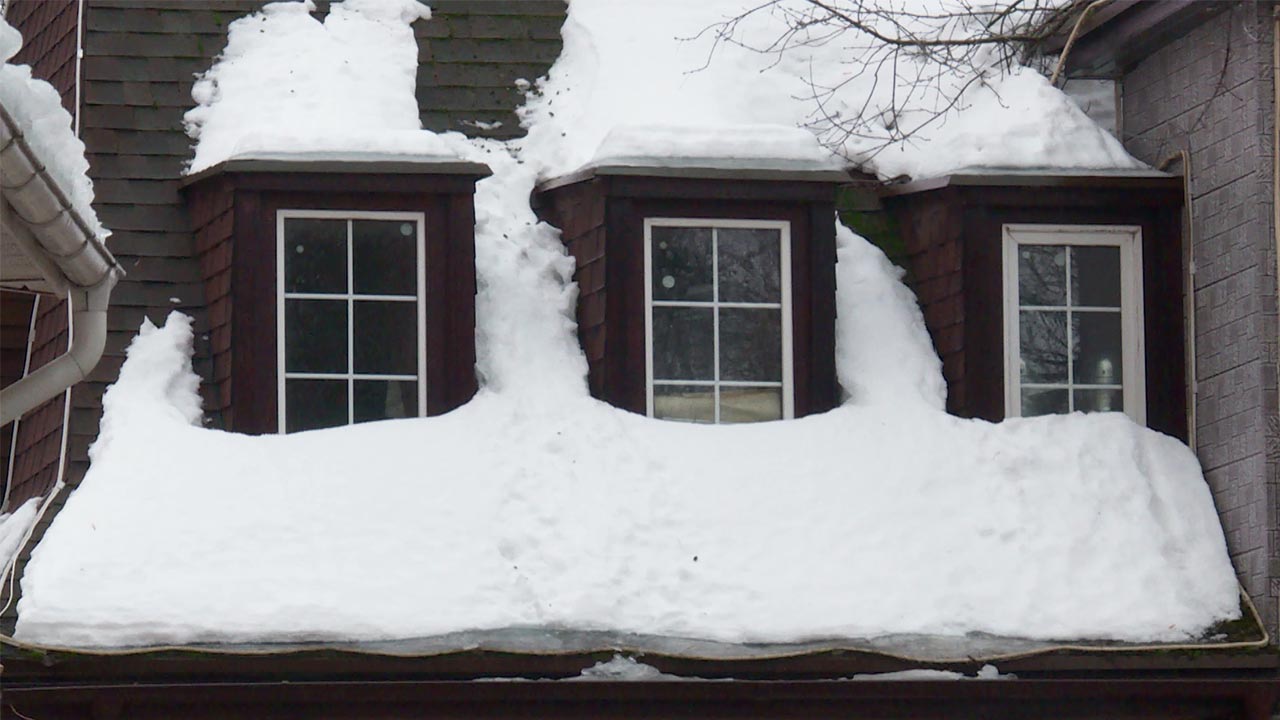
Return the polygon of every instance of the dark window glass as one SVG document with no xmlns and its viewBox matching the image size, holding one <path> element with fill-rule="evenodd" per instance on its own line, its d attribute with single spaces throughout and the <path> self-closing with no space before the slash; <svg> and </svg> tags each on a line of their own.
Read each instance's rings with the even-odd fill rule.
<svg viewBox="0 0 1280 720">
<path fill-rule="evenodd" d="M 714 312 L 711 308 L 655 307 L 653 311 L 654 375 L 656 379 L 714 380 Z"/>
<path fill-rule="evenodd" d="M 652 297 L 656 300 L 711 301 L 713 297 L 711 229 L 707 228 L 677 227 L 651 227 L 652 255 Z"/>
<path fill-rule="evenodd" d="M 1073 315 L 1074 356 L 1073 361 L 1073 382 L 1081 384 L 1119 384 L 1123 383 L 1122 370 L 1122 345 L 1121 314 L 1117 312 L 1098 312 L 1076 311 Z"/>
<path fill-rule="evenodd" d="M 1021 305 L 1038 306 L 1064 306 L 1066 302 L 1066 248 L 1061 246 L 1023 245 L 1018 248 L 1018 267 L 1019 301 Z"/>
<path fill-rule="evenodd" d="M 782 419 L 782 388 L 721 387 L 720 391 L 720 419 L 722 423 L 755 422 Z"/>
<path fill-rule="evenodd" d="M 714 388 L 710 386 L 654 385 L 654 416 L 658 418 L 710 423 L 715 421 Z"/>
<path fill-rule="evenodd" d="M 775 309 L 720 308 L 720 379 L 731 381 L 782 381 L 781 337 L 781 313 Z"/>
<path fill-rule="evenodd" d="M 347 293 L 346 253 L 347 221 L 340 220 L 302 218 L 284 218 L 284 230 L 283 253 L 285 268 L 285 292 L 326 293 Z"/>
<path fill-rule="evenodd" d="M 719 302 L 748 302 L 781 303 L 781 232 L 776 229 L 757 229 L 723 228 L 717 230 L 718 269 L 719 279 Z"/>
<path fill-rule="evenodd" d="M 411 302 L 377 301 L 363 301 L 357 299 L 354 303 L 354 372 L 358 374 L 388 374 L 411 375 L 417 374 L 417 305 Z"/>
<path fill-rule="evenodd" d="M 288 379 L 286 383 L 285 390 L 287 413 L 286 432 L 292 432 L 345 425 L 348 421 L 347 381 L 340 380 Z"/>
<path fill-rule="evenodd" d="M 1031 416 L 1068 413 L 1068 403 L 1068 391 L 1064 389 L 1044 389 L 1022 388 L 1022 416 Z"/>
<path fill-rule="evenodd" d="M 359 422 L 395 418 L 412 417 L 418 415 L 417 383 L 413 381 L 360 380 L 354 380 L 354 421 Z"/>
<path fill-rule="evenodd" d="M 1021 382 L 1026 383 L 1065 383 L 1067 379 L 1067 315 L 1065 311 L 1020 311 L 1020 342 Z"/>
<path fill-rule="evenodd" d="M 1073 305 L 1080 306 L 1109 307 L 1121 307 L 1120 249 L 1116 247 L 1079 246 L 1071 248 L 1072 256 L 1072 291 Z"/>
<path fill-rule="evenodd" d="M 298 300 L 290 299 L 285 301 L 285 366 L 287 372 L 309 372 L 346 373 L 348 369 L 347 354 L 347 303 L 343 300 Z"/>
<path fill-rule="evenodd" d="M 417 295 L 418 264 L 416 260 L 417 250 L 417 226 L 415 222 L 395 220 L 353 220 L 352 225 L 352 255 L 354 292 L 358 294 L 403 295 Z"/>
<path fill-rule="evenodd" d="M 1073 391 L 1074 410 L 1086 412 L 1123 412 L 1123 392 L 1118 389 L 1087 389 Z"/>
</svg>

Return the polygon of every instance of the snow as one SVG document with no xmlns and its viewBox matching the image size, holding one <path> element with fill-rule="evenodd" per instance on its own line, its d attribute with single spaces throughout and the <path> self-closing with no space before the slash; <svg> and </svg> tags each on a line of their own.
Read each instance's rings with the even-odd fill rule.
<svg viewBox="0 0 1280 720">
<path fill-rule="evenodd" d="M 30 498 L 11 512 L 0 514 L 0 571 L 6 571 L 18 552 L 20 547 L 37 516 L 41 498 Z M 0 577 L 4 576 L 4 572 L 0 572 Z"/>
<path fill-rule="evenodd" d="M 631 657 L 616 654 L 610 660 L 600 662 L 582 671 L 579 676 L 567 679 L 567 681 L 625 681 L 630 682 L 663 681 L 678 681 L 695 679 L 664 673 L 652 666 L 639 662 Z"/>
<path fill-rule="evenodd" d="M 854 675 L 849 679 L 857 681 L 918 681 L 957 680 L 996 680 L 1013 679 L 1017 676 L 1010 674 L 1001 674 L 995 666 L 986 663 L 972 678 L 959 672 L 920 668 L 892 672 L 861 674 Z"/>
<path fill-rule="evenodd" d="M 826 39 L 816 27 L 783 52 L 749 50 L 771 46 L 785 30 L 781 11 L 759 11 L 736 24 L 731 41 L 717 44 L 712 26 L 759 4 L 735 0 L 650 0 L 642 12 L 629 12 L 630 0 L 573 0 L 563 32 L 565 49 L 528 103 L 524 116 L 530 128 L 530 144 L 543 146 L 548 176 L 564 174 L 581 167 L 615 161 L 614 132 L 628 132 L 627 156 L 661 158 L 668 153 L 673 135 L 715 139 L 724 127 L 749 125 L 778 128 L 777 149 L 785 145 L 795 128 L 809 127 L 840 155 L 886 178 L 935 176 L 963 168 L 1047 168 L 1131 169 L 1144 167 L 1125 152 L 1119 142 L 1089 120 L 1073 102 L 1032 69 L 1018 67 L 1006 72 L 992 60 L 979 63 L 987 77 L 969 86 L 970 77 L 944 73 L 940 88 L 913 86 L 913 78 L 934 76 L 940 70 L 904 56 L 901 61 L 871 68 L 865 39 L 853 32 Z M 899 109 L 896 124 L 918 132 L 907 141 L 883 145 L 888 131 L 844 137 L 815 112 L 814 86 L 836 89 L 824 102 L 825 113 L 838 118 L 888 116 L 891 107 Z M 741 158 L 752 146 L 730 141 L 707 147 L 701 155 Z M 948 0 L 913 0 L 895 5 L 909 11 L 947 4 Z M 931 120 L 957 94 L 956 110 Z M 812 148 L 799 146 L 792 158 L 808 159 Z M 633 128 L 647 128 L 648 140 Z"/>
<path fill-rule="evenodd" d="M 511 627 L 571 628 L 743 642 L 777 642 L 904 633 L 956 635 L 973 632 L 1047 639 L 1185 640 L 1236 611 L 1236 587 L 1209 494 L 1190 450 L 1117 414 L 1026 419 L 996 424 L 952 418 L 921 402 L 855 405 L 791 422 L 720 427 L 661 422 L 614 410 L 577 392 L 533 393 L 487 389 L 468 405 L 444 416 L 280 436 L 242 436 L 194 427 L 195 382 L 189 371 L 190 322 L 174 314 L 164 328 L 142 332 L 130 348 L 121 381 L 109 391 L 91 469 L 36 548 L 23 579 L 17 638 L 48 644 L 82 646 L 257 641 L 378 640 Z"/>
<path fill-rule="evenodd" d="M 565 54 L 527 117 L 529 137 L 508 143 L 440 136 L 460 156 L 492 167 L 476 192 L 477 366 L 482 388 L 474 400 L 450 414 L 279 436 L 242 436 L 200 427 L 198 382 L 191 370 L 192 321 L 174 312 L 160 329 L 144 324 L 109 392 L 89 471 L 33 552 L 23 578 L 16 637 L 37 644 L 89 647 L 238 642 L 360 642 L 434 637 L 450 633 L 518 628 L 629 633 L 736 643 L 794 642 L 907 634 L 961 637 L 971 633 L 1038 639 L 1178 641 L 1196 638 L 1215 622 L 1238 616 L 1237 587 L 1212 499 L 1191 450 L 1118 414 L 1071 415 L 988 423 L 945 415 L 942 373 L 914 299 L 881 251 L 838 227 L 837 368 L 849 399 L 837 410 L 797 420 L 741 426 L 703 426 L 657 421 L 615 409 L 589 397 L 574 322 L 573 266 L 552 226 L 539 222 L 528 204 L 534 183 L 564 165 L 588 161 L 610 130 L 565 96 L 626 99 L 576 53 L 595 52 L 601 67 L 637 79 L 590 38 L 634 42 L 608 35 L 619 23 L 596 2 L 574 2 Z M 703 155 L 672 127 L 714 111 L 713 85 L 692 74 L 690 107 L 652 103 L 604 146 L 620 155 L 638 152 L 645 136 Z M 235 25 L 232 41 L 261 26 L 260 52 L 225 53 L 218 65 L 231 78 L 275 57 L 270 38 L 326 44 L 330 30 L 289 7 L 272 7 Z M 793 121 L 759 115 L 789 105 L 771 96 L 768 106 L 741 118 L 719 147 L 740 149 L 743 133 L 758 139 L 764 161 L 801 159 Z M 381 118 L 357 119 L 308 96 L 296 99 L 334 127 L 332 151 L 361 152 L 367 128 L 400 124 L 400 100 L 411 101 L 412 86 L 400 81 Z M 221 80 L 202 127 L 196 169 L 246 138 L 218 145 L 215 119 L 255 88 Z M 366 0 L 351 12 L 336 3 L 330 13 L 389 40 L 399 37 Z M 681 2 L 664 25 L 693 28 L 702 4 Z M 645 51 L 657 73 L 675 61 L 664 52 Z M 250 127 L 259 122 L 247 106 L 226 115 Z M 325 92 L 327 80 L 291 85 L 310 94 Z M 635 35 L 650 38 L 657 22 L 635 20 Z M 737 89 L 759 101 L 771 81 Z M 661 88 L 642 84 L 625 90 L 651 99 Z M 256 152 L 290 151 L 292 140 L 256 147 Z M 559 134 L 600 133 L 596 144 Z"/>
<path fill-rule="evenodd" d="M 303 156 L 319 152 L 393 153 L 455 159 L 454 139 L 421 130 L 417 103 L 414 97 L 418 51 L 411 27 L 412 21 L 431 16 L 427 7 L 413 0 L 359 0 L 334 3 L 323 23 L 312 16 L 314 2 L 276 2 L 230 24 L 227 46 L 212 68 L 200 77 L 191 93 L 199 105 L 184 116 L 188 134 L 199 142 L 188 172 L 192 174 L 232 158 L 254 158 L 265 152 Z"/>
<path fill-rule="evenodd" d="M 101 224 L 92 207 L 94 196 L 93 184 L 88 175 L 89 165 L 85 157 L 85 146 L 74 133 L 72 116 L 63 108 L 58 92 L 48 83 L 33 77 L 29 66 L 11 64 L 11 60 L 22 47 L 21 34 L 0 17 L 0 88 L 0 103 L 16 122 L 27 142 L 45 167 L 50 176 L 97 238 L 104 239 L 110 234 Z"/>
<path fill-rule="evenodd" d="M 577 676 L 564 678 L 555 682 L 609 681 L 620 682 L 685 681 L 709 681 L 705 678 L 669 674 L 629 656 L 616 654 L 610 659 L 586 668 Z M 971 677 L 959 672 L 922 668 L 890 672 L 857 674 L 841 680 L 852 681 L 943 681 L 966 680 L 1004 680 L 1017 678 L 1012 674 L 1001 674 L 995 666 L 986 664 Z M 518 677 L 484 678 L 488 681 L 539 681 L 532 678 Z M 719 678 L 709 682 L 731 682 L 732 678 Z"/>
<path fill-rule="evenodd" d="M 624 125 L 616 126 L 605 136 L 592 160 L 591 165 L 672 166 L 714 167 L 728 164 L 741 168 L 808 170 L 839 170 L 841 165 L 831 153 L 822 147 L 813 134 L 801 128 L 766 124 L 762 125 L 729 125 L 713 128 L 693 126 L 654 125 L 650 126 Z"/>
</svg>

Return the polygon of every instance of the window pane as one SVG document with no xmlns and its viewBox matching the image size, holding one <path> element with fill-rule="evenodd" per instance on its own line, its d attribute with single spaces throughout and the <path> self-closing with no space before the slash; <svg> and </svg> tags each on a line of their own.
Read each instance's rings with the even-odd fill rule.
<svg viewBox="0 0 1280 720">
<path fill-rule="evenodd" d="M 307 372 L 346 373 L 348 369 L 347 356 L 347 302 L 342 300 L 285 300 L 285 368 L 291 372 Z"/>
<path fill-rule="evenodd" d="M 1052 414 L 1068 413 L 1068 391 L 1064 389 L 1033 389 L 1023 388 L 1021 394 L 1021 414 L 1025 417 Z"/>
<path fill-rule="evenodd" d="M 418 415 L 417 383 L 412 381 L 396 381 L 354 380 L 354 422 L 361 422 L 393 418 L 413 417 Z"/>
<path fill-rule="evenodd" d="M 720 419 L 722 423 L 755 422 L 782 419 L 782 388 L 763 388 L 721 387 L 721 412 Z"/>
<path fill-rule="evenodd" d="M 1076 311 L 1073 315 L 1075 341 L 1073 364 L 1074 383 L 1084 384 L 1119 384 L 1123 382 L 1122 369 L 1121 313 L 1116 312 L 1092 312 Z"/>
<path fill-rule="evenodd" d="M 680 300 L 709 301 L 713 300 L 711 241 L 711 230 L 707 228 L 675 227 L 652 227 L 652 297 L 659 300 Z"/>
<path fill-rule="evenodd" d="M 343 380 L 301 380 L 291 379 L 286 381 L 286 432 L 292 432 L 345 425 L 348 421 L 347 382 Z"/>
<path fill-rule="evenodd" d="M 1120 274 L 1120 249 L 1116 247 L 1081 246 L 1071 248 L 1072 258 L 1072 289 L 1073 305 L 1109 307 L 1120 307 L 1121 301 Z"/>
<path fill-rule="evenodd" d="M 1025 383 L 1065 383 L 1067 379 L 1067 338 L 1066 313 L 1054 311 L 1020 311 L 1020 338 L 1021 381 Z"/>
<path fill-rule="evenodd" d="M 352 224 L 353 280 L 354 292 L 360 294 L 417 295 L 417 224 L 411 221 L 355 220 Z"/>
<path fill-rule="evenodd" d="M 1019 301 L 1020 305 L 1064 306 L 1066 302 L 1065 284 L 1066 280 L 1066 246 L 1022 245 L 1018 249 L 1018 269 Z"/>
<path fill-rule="evenodd" d="M 709 386 L 690 386 L 654 385 L 654 417 L 659 418 L 709 423 L 714 422 L 714 389 Z"/>
<path fill-rule="evenodd" d="M 722 308 L 720 312 L 720 376 L 722 380 L 737 381 L 782 381 L 781 314 L 777 309 Z"/>
<path fill-rule="evenodd" d="M 719 300 L 725 302 L 780 302 L 781 272 L 781 232 L 776 229 L 734 229 L 718 229 L 717 234 L 719 286 Z"/>
<path fill-rule="evenodd" d="M 714 379 L 713 357 L 714 311 L 708 308 L 654 307 L 653 312 L 653 363 L 655 379 L 685 379 L 708 380 Z"/>
<path fill-rule="evenodd" d="M 342 293 L 347 292 L 346 251 L 346 220 L 297 218 L 285 218 L 284 223 L 284 242 L 285 292 Z"/>
<path fill-rule="evenodd" d="M 417 346 L 417 302 L 363 301 L 357 300 L 354 304 L 353 348 L 354 352 L 354 372 L 358 374 L 389 374 L 416 375 L 418 355 Z"/>
<path fill-rule="evenodd" d="M 1123 394 L 1121 390 L 1100 389 L 1074 390 L 1074 406 L 1076 410 L 1086 412 L 1105 412 L 1110 411 L 1123 412 Z"/>
</svg>

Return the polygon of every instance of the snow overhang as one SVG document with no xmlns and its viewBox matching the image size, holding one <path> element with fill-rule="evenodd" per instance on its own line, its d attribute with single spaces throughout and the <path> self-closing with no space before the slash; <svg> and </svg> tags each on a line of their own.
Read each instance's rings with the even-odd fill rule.
<svg viewBox="0 0 1280 720">
<path fill-rule="evenodd" d="M 111 274 L 118 278 L 124 274 L 118 264 L 46 169 L 45 165 L 25 139 L 16 121 L 4 108 L 0 106 L 0 225 L 3 229 L 3 239 L 0 243 L 0 286 L 63 294 L 73 287 L 88 288 L 100 284 Z"/>
<path fill-rule="evenodd" d="M 668 158 L 662 163 L 622 162 L 589 166 L 570 173 L 545 180 L 538 185 L 535 192 L 541 192 L 599 177 L 641 177 L 704 180 L 738 180 L 843 184 L 852 181 L 848 172 L 827 167 L 816 168 L 806 163 L 758 163 L 748 159 L 682 158 Z"/>
<path fill-rule="evenodd" d="M 384 175 L 444 175 L 463 176 L 478 179 L 492 175 L 490 168 L 485 164 L 444 157 L 356 153 L 296 153 L 262 154 L 249 158 L 238 158 L 225 161 L 183 178 L 180 185 L 185 188 L 217 175 L 236 173 L 286 173 Z"/>
<path fill-rule="evenodd" d="M 952 186 L 983 187 L 1031 187 L 1157 189 L 1181 189 L 1182 177 L 1151 169 L 1066 169 L 1044 168 L 1021 169 L 1011 168 L 966 168 L 949 174 L 881 186 L 878 192 L 885 196 L 904 195 Z"/>
</svg>

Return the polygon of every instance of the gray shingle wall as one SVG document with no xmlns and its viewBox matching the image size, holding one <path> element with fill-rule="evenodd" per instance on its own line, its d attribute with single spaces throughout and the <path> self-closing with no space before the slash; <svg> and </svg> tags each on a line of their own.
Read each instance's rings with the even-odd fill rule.
<svg viewBox="0 0 1280 720">
<path fill-rule="evenodd" d="M 1274 114 L 1270 7 L 1240 3 L 1157 51 L 1123 76 L 1122 130 L 1126 146 L 1136 156 L 1154 165 L 1178 150 L 1190 151 L 1192 171 L 1197 379 L 1197 449 L 1221 517 L 1236 571 L 1276 636 L 1280 581 L 1280 492 L 1278 485 L 1277 368 L 1276 260 L 1272 220 L 1272 137 Z"/>
</svg>

